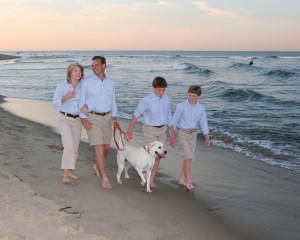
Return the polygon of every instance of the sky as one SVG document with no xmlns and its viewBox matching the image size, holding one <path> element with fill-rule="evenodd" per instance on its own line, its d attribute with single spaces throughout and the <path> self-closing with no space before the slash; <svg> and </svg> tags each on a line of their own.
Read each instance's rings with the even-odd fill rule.
<svg viewBox="0 0 300 240">
<path fill-rule="evenodd" d="M 64 50 L 188 50 L 211 51 L 300 51 L 300 0 L 200 0 L 82 0 L 0 0 L 0 51 Z"/>
</svg>

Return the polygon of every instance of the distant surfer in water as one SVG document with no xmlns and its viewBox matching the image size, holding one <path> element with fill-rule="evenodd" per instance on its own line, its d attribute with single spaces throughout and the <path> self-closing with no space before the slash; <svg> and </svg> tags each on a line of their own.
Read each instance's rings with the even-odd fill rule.
<svg viewBox="0 0 300 240">
<path fill-rule="evenodd" d="M 253 61 L 252 59 L 249 63 L 250 66 L 253 65 Z"/>
</svg>

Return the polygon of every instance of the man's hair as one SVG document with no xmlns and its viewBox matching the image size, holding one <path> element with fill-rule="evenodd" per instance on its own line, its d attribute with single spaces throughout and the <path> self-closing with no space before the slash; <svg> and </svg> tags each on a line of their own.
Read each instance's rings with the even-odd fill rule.
<svg viewBox="0 0 300 240">
<path fill-rule="evenodd" d="M 191 85 L 188 90 L 188 93 L 193 93 L 199 95 L 197 96 L 201 96 L 202 92 L 202 90 L 200 86 L 198 85 Z"/>
<path fill-rule="evenodd" d="M 100 59 L 100 60 L 102 64 L 106 64 L 106 60 L 105 57 L 101 56 L 95 56 L 91 59 L 94 60 Z"/>
<path fill-rule="evenodd" d="M 168 84 L 167 83 L 165 79 L 162 77 L 159 76 L 155 77 L 152 83 L 152 86 L 155 88 L 166 88 Z"/>
</svg>

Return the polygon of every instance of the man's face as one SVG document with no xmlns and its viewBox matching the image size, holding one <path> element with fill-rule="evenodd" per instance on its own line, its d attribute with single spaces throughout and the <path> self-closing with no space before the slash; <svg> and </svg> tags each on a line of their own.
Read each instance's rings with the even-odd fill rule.
<svg viewBox="0 0 300 240">
<path fill-rule="evenodd" d="M 100 59 L 96 59 L 92 61 L 92 69 L 95 75 L 98 75 L 104 72 L 105 66 L 105 64 L 102 64 L 102 63 Z"/>
</svg>

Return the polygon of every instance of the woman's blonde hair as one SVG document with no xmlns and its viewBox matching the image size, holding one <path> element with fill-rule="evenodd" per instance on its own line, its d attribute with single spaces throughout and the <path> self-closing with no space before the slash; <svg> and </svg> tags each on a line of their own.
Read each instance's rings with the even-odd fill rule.
<svg viewBox="0 0 300 240">
<path fill-rule="evenodd" d="M 70 82 L 71 80 L 71 72 L 74 67 L 78 66 L 80 69 L 82 73 L 81 77 L 79 81 L 82 79 L 83 79 L 84 75 L 84 70 L 83 66 L 78 63 L 72 63 L 74 64 L 70 64 L 67 68 L 67 74 L 66 72 L 67 81 Z"/>
</svg>

